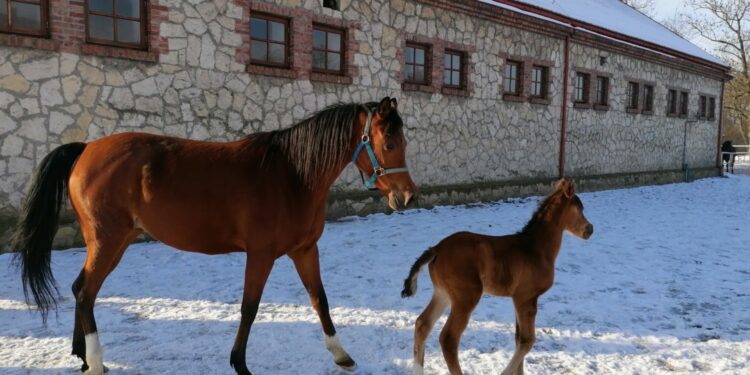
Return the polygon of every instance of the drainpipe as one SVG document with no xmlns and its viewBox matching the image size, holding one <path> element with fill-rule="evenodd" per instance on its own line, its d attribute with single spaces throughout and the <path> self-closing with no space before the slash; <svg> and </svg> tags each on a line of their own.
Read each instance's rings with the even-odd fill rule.
<svg viewBox="0 0 750 375">
<path fill-rule="evenodd" d="M 563 72 L 563 93 L 561 113 L 561 126 L 560 137 L 559 160 L 559 177 L 561 178 L 565 176 L 565 148 L 566 142 L 568 101 L 569 93 L 568 94 L 569 86 L 569 77 L 570 63 L 569 59 L 570 51 L 570 35 L 565 36 Z"/>
<path fill-rule="evenodd" d="M 724 103 L 724 94 L 725 82 L 726 81 L 722 80 L 722 86 L 721 90 L 719 107 L 720 113 L 717 135 L 716 163 L 716 166 L 719 170 L 723 176 L 723 170 L 721 158 L 721 136 L 724 117 L 723 105 Z"/>
</svg>

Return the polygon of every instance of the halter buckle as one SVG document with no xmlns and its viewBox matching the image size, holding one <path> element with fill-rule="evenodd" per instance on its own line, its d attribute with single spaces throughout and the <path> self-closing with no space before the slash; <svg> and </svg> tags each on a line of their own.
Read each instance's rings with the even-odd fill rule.
<svg viewBox="0 0 750 375">
<path fill-rule="evenodd" d="M 361 142 L 365 143 L 369 143 L 370 139 L 369 135 L 367 134 L 363 134 L 361 138 Z"/>
<path fill-rule="evenodd" d="M 379 177 L 384 175 L 385 173 L 385 169 L 381 167 L 378 167 L 374 169 L 375 174 Z"/>
</svg>

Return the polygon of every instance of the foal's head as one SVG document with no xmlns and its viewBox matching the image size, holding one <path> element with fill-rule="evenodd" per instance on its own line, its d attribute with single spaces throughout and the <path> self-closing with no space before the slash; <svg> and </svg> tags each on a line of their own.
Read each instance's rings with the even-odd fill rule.
<svg viewBox="0 0 750 375">
<path fill-rule="evenodd" d="M 564 229 L 574 235 L 583 239 L 587 239 L 593 234 L 593 226 L 586 218 L 583 212 L 584 208 L 582 202 L 575 193 L 575 185 L 573 181 L 563 178 L 556 183 L 554 195 L 559 195 L 560 202 L 559 203 L 560 215 L 559 219 Z"/>
<path fill-rule="evenodd" d="M 380 168 L 376 168 L 369 154 L 364 150 L 358 155 L 355 162 L 358 168 L 370 179 L 376 174 L 374 185 L 380 192 L 388 197 L 388 205 L 395 210 L 408 206 L 416 193 L 416 187 L 409 174 L 406 170 L 406 149 L 407 143 L 403 130 L 403 122 L 398 112 L 396 98 L 385 97 L 375 106 L 371 108 L 372 114 L 371 126 L 368 134 L 362 134 L 368 138 L 377 163 Z M 359 124 L 359 129 L 364 132 L 366 124 Z"/>
</svg>

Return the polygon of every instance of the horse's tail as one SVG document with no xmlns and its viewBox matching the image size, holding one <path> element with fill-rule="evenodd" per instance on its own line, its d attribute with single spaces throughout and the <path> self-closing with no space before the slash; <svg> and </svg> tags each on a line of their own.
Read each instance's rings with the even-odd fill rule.
<svg viewBox="0 0 750 375">
<path fill-rule="evenodd" d="M 435 257 L 435 253 L 434 248 L 430 248 L 422 253 L 412 266 L 409 273 L 408 277 L 404 280 L 404 288 L 401 293 L 402 298 L 412 297 L 416 292 L 417 286 L 417 278 L 419 273 L 424 265 L 432 261 Z"/>
<path fill-rule="evenodd" d="M 16 250 L 15 261 L 21 270 L 25 298 L 28 304 L 30 291 L 45 323 L 49 309 L 56 306 L 56 297 L 58 293 L 50 265 L 51 254 L 53 239 L 58 228 L 59 213 L 64 202 L 69 177 L 75 163 L 86 147 L 86 143 L 70 143 L 58 147 L 45 157 L 37 169 L 20 213 L 20 217 L 12 239 L 12 249 Z"/>
</svg>

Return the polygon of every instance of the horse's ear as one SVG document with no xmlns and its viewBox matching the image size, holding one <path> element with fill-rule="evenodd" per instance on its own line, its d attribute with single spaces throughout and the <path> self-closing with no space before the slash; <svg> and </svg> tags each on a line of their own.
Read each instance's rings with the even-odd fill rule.
<svg viewBox="0 0 750 375">
<path fill-rule="evenodd" d="M 384 116 L 388 115 L 391 109 L 395 105 L 391 103 L 391 98 L 387 97 L 384 97 L 380 102 L 378 105 L 377 110 L 378 114 L 384 117 Z M 395 102 L 395 99 L 392 100 Z"/>
<path fill-rule="evenodd" d="M 398 107 L 398 104 L 396 98 L 391 98 L 390 101 L 390 107 L 395 110 L 398 110 L 397 105 Z"/>
<path fill-rule="evenodd" d="M 565 178 L 562 178 L 556 182 L 555 187 L 555 191 L 559 191 L 563 192 L 564 196 L 567 198 L 571 198 L 575 193 L 575 185 L 573 181 Z"/>
</svg>

